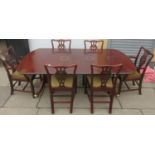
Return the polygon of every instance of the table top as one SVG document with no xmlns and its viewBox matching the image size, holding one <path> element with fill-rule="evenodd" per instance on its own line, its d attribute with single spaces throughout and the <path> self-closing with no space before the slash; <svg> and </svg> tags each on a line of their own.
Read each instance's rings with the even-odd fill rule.
<svg viewBox="0 0 155 155">
<path fill-rule="evenodd" d="M 123 74 L 129 74 L 137 69 L 135 67 L 134 65 L 130 59 L 125 54 L 118 50 L 114 49 L 106 49 L 102 50 L 92 51 L 82 49 L 78 49 L 64 50 L 66 51 L 56 49 L 54 50 L 47 48 L 43 48 L 41 49 L 37 49 L 31 52 L 22 59 L 20 64 L 18 65 L 17 70 L 24 74 L 46 74 L 44 67 L 45 64 L 58 65 L 66 65 L 77 64 L 77 74 L 89 74 L 91 73 L 90 66 L 91 64 L 100 65 L 112 65 L 121 64 L 124 66 L 123 67 L 120 73 Z"/>
</svg>

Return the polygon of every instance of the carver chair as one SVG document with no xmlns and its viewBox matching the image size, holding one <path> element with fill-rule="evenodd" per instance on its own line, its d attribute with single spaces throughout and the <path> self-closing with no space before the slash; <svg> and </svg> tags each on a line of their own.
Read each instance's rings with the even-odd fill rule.
<svg viewBox="0 0 155 155">
<path fill-rule="evenodd" d="M 5 69 L 6 70 L 10 85 L 11 91 L 11 95 L 15 94 L 14 93 L 14 91 L 29 92 L 31 92 L 33 97 L 33 98 L 37 97 L 40 92 L 42 87 L 41 87 L 37 93 L 35 90 L 34 85 L 33 83 L 35 79 L 39 79 L 37 78 L 39 77 L 35 78 L 37 77 L 34 75 L 24 75 L 19 72 L 16 68 L 18 64 L 18 60 L 17 62 L 16 57 L 13 57 L 12 52 L 11 55 L 9 50 L 8 52 L 4 52 L 6 53 L 0 55 L 0 59 Z M 25 83 L 25 84 L 22 88 L 18 88 L 18 86 L 21 86 L 21 83 Z M 29 85 L 30 83 L 30 90 L 26 90 L 26 89 Z M 42 80 L 41 78 L 40 80 Z"/>
<path fill-rule="evenodd" d="M 119 85 L 118 94 L 122 93 L 120 92 L 123 91 L 130 91 L 137 90 L 139 91 L 139 95 L 143 94 L 142 93 L 142 86 L 143 80 L 147 67 L 151 61 L 153 57 L 153 55 L 150 51 L 143 47 L 140 47 L 139 51 L 138 52 L 136 57 L 131 57 L 133 60 L 133 58 L 135 59 L 134 64 L 135 65 L 137 69 L 132 73 L 128 75 L 122 75 L 119 77 L 120 81 Z M 130 80 L 135 87 L 135 83 L 137 86 L 138 87 L 131 88 L 128 84 L 129 81 L 130 83 Z M 126 85 L 127 89 L 128 90 L 122 90 L 122 86 L 123 82 Z"/>
<path fill-rule="evenodd" d="M 120 64 L 116 65 L 107 65 L 103 66 L 95 65 L 91 65 L 91 75 L 88 75 L 86 78 L 86 88 L 85 86 L 86 92 L 87 93 L 90 103 L 90 107 L 91 113 L 94 113 L 94 103 L 109 103 L 109 112 L 111 115 L 112 111 L 113 101 L 114 97 L 116 94 L 116 84 L 119 73 L 122 67 L 122 65 Z M 97 97 L 96 94 L 95 93 L 97 92 L 104 92 L 108 95 L 104 98 L 108 97 L 111 99 L 109 100 L 96 100 L 95 97 Z M 100 97 L 105 97 L 101 95 L 102 96 L 97 96 Z"/>
<path fill-rule="evenodd" d="M 86 52 L 88 50 L 95 51 L 99 49 L 103 50 L 101 49 L 103 49 L 104 41 L 102 40 L 84 40 L 84 48 Z"/>
<path fill-rule="evenodd" d="M 69 39 L 52 39 L 51 42 L 52 46 L 52 50 L 56 49 L 61 50 L 67 50 L 65 49 L 70 50 L 71 48 L 71 40 Z"/>
<path fill-rule="evenodd" d="M 51 111 L 54 115 L 55 111 L 54 104 L 59 103 L 66 103 L 70 104 L 70 113 L 74 112 L 73 111 L 73 106 L 74 98 L 76 93 L 77 81 L 76 73 L 77 65 L 73 64 L 74 65 L 60 66 L 53 66 L 49 64 L 47 64 L 44 66 L 48 76 L 48 81 L 50 97 L 51 105 Z M 64 95 L 60 94 L 60 92 L 69 92 L 70 94 L 65 96 L 71 98 L 69 100 L 57 101 L 56 102 L 55 97 L 64 97 Z"/>
</svg>

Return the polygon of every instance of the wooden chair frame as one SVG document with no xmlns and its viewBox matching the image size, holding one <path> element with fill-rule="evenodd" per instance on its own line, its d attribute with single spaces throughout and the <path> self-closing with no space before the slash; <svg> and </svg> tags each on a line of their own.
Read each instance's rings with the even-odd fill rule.
<svg viewBox="0 0 155 155">
<path fill-rule="evenodd" d="M 90 103 L 90 107 L 91 113 L 94 113 L 94 103 L 109 103 L 109 112 L 111 115 L 112 111 L 113 101 L 114 97 L 116 94 L 116 85 L 120 70 L 121 70 L 122 66 L 123 65 L 119 64 L 117 65 L 107 65 L 103 66 L 95 65 L 91 65 L 91 81 L 90 83 L 87 76 L 86 81 L 86 85 L 85 90 L 88 96 Z M 100 101 L 94 100 L 95 94 L 95 92 L 99 92 L 99 91 L 103 92 L 107 92 L 107 94 L 110 98 L 110 101 Z M 101 81 L 101 85 L 98 87 L 94 87 L 93 81 L 94 83 L 94 77 L 96 76 L 100 77 Z M 113 87 L 107 87 L 107 83 L 109 80 L 111 78 Z M 95 70 L 98 70 L 98 73 L 95 73 Z M 114 71 L 115 73 L 112 72 Z"/>
<path fill-rule="evenodd" d="M 57 103 L 70 103 L 70 113 L 74 112 L 73 111 L 73 104 L 76 92 L 77 86 L 77 79 L 76 75 L 77 65 L 73 64 L 74 65 L 62 66 L 53 66 L 49 64 L 47 64 L 44 66 L 47 73 L 48 79 L 49 91 L 50 95 L 51 107 L 51 111 L 54 115 L 55 111 L 54 104 Z M 71 97 L 71 100 L 67 101 L 54 101 L 55 93 L 57 92 L 61 92 L 59 91 L 66 92 L 71 92 L 71 95 L 68 96 Z M 65 79 L 67 75 L 69 75 L 73 77 L 73 86 L 68 88 L 69 87 L 65 87 Z M 59 82 L 59 86 L 57 87 L 56 88 L 51 86 L 51 83 L 53 79 L 52 80 L 53 75 L 57 76 L 58 82 Z M 63 95 L 55 95 L 60 97 Z M 68 70 L 70 70 L 70 73 L 68 73 Z M 54 74 L 53 72 L 54 70 Z"/>
<path fill-rule="evenodd" d="M 5 56 L 3 55 L 0 56 L 0 59 L 5 69 L 6 70 L 10 85 L 11 91 L 11 93 L 9 94 L 13 95 L 14 93 L 14 91 L 26 92 L 30 92 L 32 93 L 32 97 L 35 98 L 39 95 L 43 88 L 44 84 L 44 80 L 41 76 L 37 77 L 35 76 L 37 75 L 24 75 L 24 74 L 22 75 L 26 78 L 24 79 L 20 79 L 13 77 L 12 78 L 12 74 L 16 71 L 17 61 L 15 60 L 11 60 L 14 59 L 11 54 L 10 56 L 9 54 L 10 54 L 9 52 L 7 56 L 5 53 Z M 38 79 L 40 79 L 42 83 L 41 83 L 40 88 L 37 93 L 36 91 L 35 93 L 34 83 L 33 85 L 33 80 L 40 78 Z M 26 83 L 24 87 L 23 88 L 23 89 L 16 89 L 17 84 L 20 85 L 21 85 L 22 82 L 25 82 Z M 29 91 L 24 89 L 26 89 L 28 85 L 29 83 L 31 88 L 31 90 Z"/>
<path fill-rule="evenodd" d="M 123 82 L 126 85 L 127 89 L 128 90 L 123 90 L 124 91 L 132 91 L 137 90 L 139 91 L 139 95 L 143 94 L 142 93 L 142 84 L 146 69 L 147 69 L 147 67 L 151 61 L 153 57 L 153 55 L 150 51 L 143 47 L 140 47 L 140 48 L 136 57 L 131 57 L 133 60 L 133 58 L 135 59 L 134 63 L 137 69 L 137 71 L 140 75 L 140 77 L 133 79 L 130 80 L 126 78 L 128 78 L 128 75 L 122 75 L 119 77 L 120 81 L 119 85 L 118 94 L 120 94 L 122 90 L 122 86 Z M 137 84 L 138 87 L 137 88 L 133 88 L 133 89 L 129 87 L 130 86 L 126 83 L 129 81 L 130 81 L 134 84 L 133 85 Z"/>
</svg>

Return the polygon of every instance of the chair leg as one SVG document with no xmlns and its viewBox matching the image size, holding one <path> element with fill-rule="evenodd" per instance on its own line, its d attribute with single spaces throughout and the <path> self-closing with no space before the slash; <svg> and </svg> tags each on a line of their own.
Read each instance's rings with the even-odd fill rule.
<svg viewBox="0 0 155 155">
<path fill-rule="evenodd" d="M 93 98 L 93 93 L 91 89 L 90 99 L 91 103 L 90 101 L 91 107 L 91 112 L 93 115 L 94 111 Z"/>
<path fill-rule="evenodd" d="M 120 95 L 122 87 L 123 82 L 122 79 L 120 79 L 119 86 L 117 94 Z"/>
<path fill-rule="evenodd" d="M 21 85 L 21 81 L 19 81 L 18 84 L 19 87 Z"/>
<path fill-rule="evenodd" d="M 84 87 L 85 81 L 85 75 L 83 75 L 82 78 L 82 84 Z"/>
<path fill-rule="evenodd" d="M 55 113 L 54 106 L 54 98 L 53 94 L 49 95 L 51 96 L 51 113 L 54 114 Z"/>
<path fill-rule="evenodd" d="M 87 93 L 88 83 L 86 78 L 85 77 L 85 82 L 84 89 L 84 93 L 87 94 L 88 92 Z"/>
<path fill-rule="evenodd" d="M 132 83 L 134 87 L 135 85 L 135 81 L 133 79 Z"/>
<path fill-rule="evenodd" d="M 113 102 L 114 97 L 114 93 L 112 93 L 110 97 L 110 101 L 109 110 L 109 114 L 113 113 L 112 112 Z"/>
<path fill-rule="evenodd" d="M 82 81 L 84 88 L 84 94 L 87 94 L 87 84 L 86 77 L 87 76 L 83 75 L 83 80 Z"/>
<path fill-rule="evenodd" d="M 34 88 L 33 81 L 30 81 L 30 84 L 32 93 L 32 97 L 35 98 L 36 96 L 35 97 L 35 92 Z"/>
<path fill-rule="evenodd" d="M 75 93 L 74 95 L 74 91 L 73 89 L 71 96 L 71 100 L 70 109 L 70 113 L 74 112 L 73 111 L 73 105 L 74 99 Z"/>
<path fill-rule="evenodd" d="M 14 89 L 12 85 L 11 88 L 11 93 L 9 94 L 13 95 L 14 93 Z"/>
<path fill-rule="evenodd" d="M 14 88 L 13 83 L 14 82 L 10 81 L 10 86 L 11 90 L 10 94 L 13 95 L 14 93 Z"/>
<path fill-rule="evenodd" d="M 77 76 L 75 79 L 75 88 L 74 89 L 76 94 L 77 92 Z"/>
<path fill-rule="evenodd" d="M 142 79 L 139 83 L 139 87 L 138 85 L 139 89 L 138 87 L 139 95 L 143 94 L 142 93 L 142 90 L 141 92 L 142 86 Z"/>
</svg>

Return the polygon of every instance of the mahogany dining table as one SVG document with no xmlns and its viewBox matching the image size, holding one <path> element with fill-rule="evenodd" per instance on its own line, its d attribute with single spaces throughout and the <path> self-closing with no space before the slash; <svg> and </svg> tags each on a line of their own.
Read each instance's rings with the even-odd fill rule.
<svg viewBox="0 0 155 155">
<path fill-rule="evenodd" d="M 17 70 L 23 74 L 46 74 L 44 67 L 45 64 L 58 65 L 66 65 L 77 64 L 77 74 L 91 74 L 90 64 L 101 65 L 111 65 L 122 64 L 123 66 L 120 72 L 120 74 L 129 74 L 135 71 L 136 69 L 135 65 L 132 62 L 129 57 L 120 51 L 115 49 L 106 49 L 93 51 L 81 49 L 62 50 L 56 49 L 44 48 L 40 48 L 28 53 L 21 61 L 19 65 L 17 66 Z"/>
</svg>

